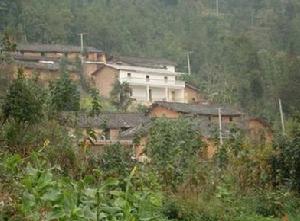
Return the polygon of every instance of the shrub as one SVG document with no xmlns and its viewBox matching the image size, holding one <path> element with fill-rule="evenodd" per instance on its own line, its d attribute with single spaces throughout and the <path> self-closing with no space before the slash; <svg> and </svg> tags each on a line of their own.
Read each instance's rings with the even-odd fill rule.
<svg viewBox="0 0 300 221">
<path fill-rule="evenodd" d="M 149 138 L 146 149 L 149 155 L 152 160 L 152 164 L 159 172 L 162 177 L 162 181 L 167 185 L 170 185 L 174 188 L 179 184 L 183 182 L 184 174 L 188 173 L 189 166 L 198 159 L 202 143 L 200 139 L 200 135 L 193 128 L 191 122 L 187 119 L 172 120 L 166 119 L 158 119 L 154 121 L 154 122 L 150 130 Z"/>
</svg>

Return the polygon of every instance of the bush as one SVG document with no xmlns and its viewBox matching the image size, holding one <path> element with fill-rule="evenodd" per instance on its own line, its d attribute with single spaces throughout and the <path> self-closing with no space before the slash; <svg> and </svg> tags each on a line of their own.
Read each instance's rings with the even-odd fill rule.
<svg viewBox="0 0 300 221">
<path fill-rule="evenodd" d="M 106 146 L 103 154 L 99 156 L 98 161 L 100 161 L 99 164 L 100 167 L 106 177 L 127 177 L 130 172 L 134 164 L 133 160 L 131 159 L 132 153 L 130 149 L 128 149 L 120 144 L 115 144 L 107 146 Z"/>
</svg>

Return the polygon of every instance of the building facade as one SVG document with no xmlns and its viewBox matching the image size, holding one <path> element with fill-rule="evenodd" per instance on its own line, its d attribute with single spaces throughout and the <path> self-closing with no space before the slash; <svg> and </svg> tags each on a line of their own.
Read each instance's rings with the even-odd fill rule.
<svg viewBox="0 0 300 221">
<path fill-rule="evenodd" d="M 178 80 L 178 77 L 183 74 L 175 71 L 175 64 L 169 61 L 159 59 L 159 60 L 136 58 L 126 58 L 122 58 L 114 59 L 108 62 L 105 67 L 93 74 L 96 87 L 100 89 L 104 97 L 110 97 L 109 93 L 113 87 L 112 81 L 108 78 L 114 79 L 116 75 L 120 83 L 128 83 L 131 89 L 130 94 L 131 98 L 139 103 L 150 104 L 157 101 L 170 101 L 183 103 L 187 102 L 185 98 L 185 82 Z"/>
<path fill-rule="evenodd" d="M 43 81 L 53 80 L 60 76 L 60 65 L 62 60 L 64 60 L 66 64 L 65 65 L 66 70 L 74 77 L 71 78 L 79 78 L 74 75 L 78 76 L 79 72 L 83 72 L 86 78 L 90 78 L 91 74 L 97 70 L 102 65 L 106 63 L 106 56 L 104 52 L 95 48 L 91 47 L 87 47 L 82 50 L 81 47 L 68 45 L 50 44 L 19 44 L 14 55 L 17 66 L 23 68 L 26 75 L 30 76 L 34 73 L 40 75 Z M 77 64 L 79 61 L 82 65 L 83 69 L 81 70 L 79 69 Z"/>
</svg>

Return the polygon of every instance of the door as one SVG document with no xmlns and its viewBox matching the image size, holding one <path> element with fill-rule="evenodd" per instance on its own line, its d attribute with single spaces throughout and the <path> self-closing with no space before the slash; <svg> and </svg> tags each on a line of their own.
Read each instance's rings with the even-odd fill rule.
<svg viewBox="0 0 300 221">
<path fill-rule="evenodd" d="M 152 102 L 152 89 L 149 89 L 149 101 Z"/>
<path fill-rule="evenodd" d="M 172 91 L 172 101 L 175 101 L 175 91 Z"/>
</svg>

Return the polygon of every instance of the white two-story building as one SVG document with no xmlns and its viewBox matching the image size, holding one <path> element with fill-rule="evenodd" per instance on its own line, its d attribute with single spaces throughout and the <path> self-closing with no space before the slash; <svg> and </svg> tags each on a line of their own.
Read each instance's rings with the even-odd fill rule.
<svg viewBox="0 0 300 221">
<path fill-rule="evenodd" d="M 185 98 L 185 82 L 178 80 L 178 77 L 183 74 L 175 71 L 175 63 L 162 59 L 151 59 L 127 57 L 122 57 L 118 58 L 115 58 L 110 61 L 97 72 L 92 75 L 97 88 L 99 88 L 102 95 L 108 98 L 116 80 L 120 80 L 120 83 L 127 82 L 131 89 L 130 96 L 139 103 L 151 103 L 157 101 L 187 102 Z"/>
</svg>

